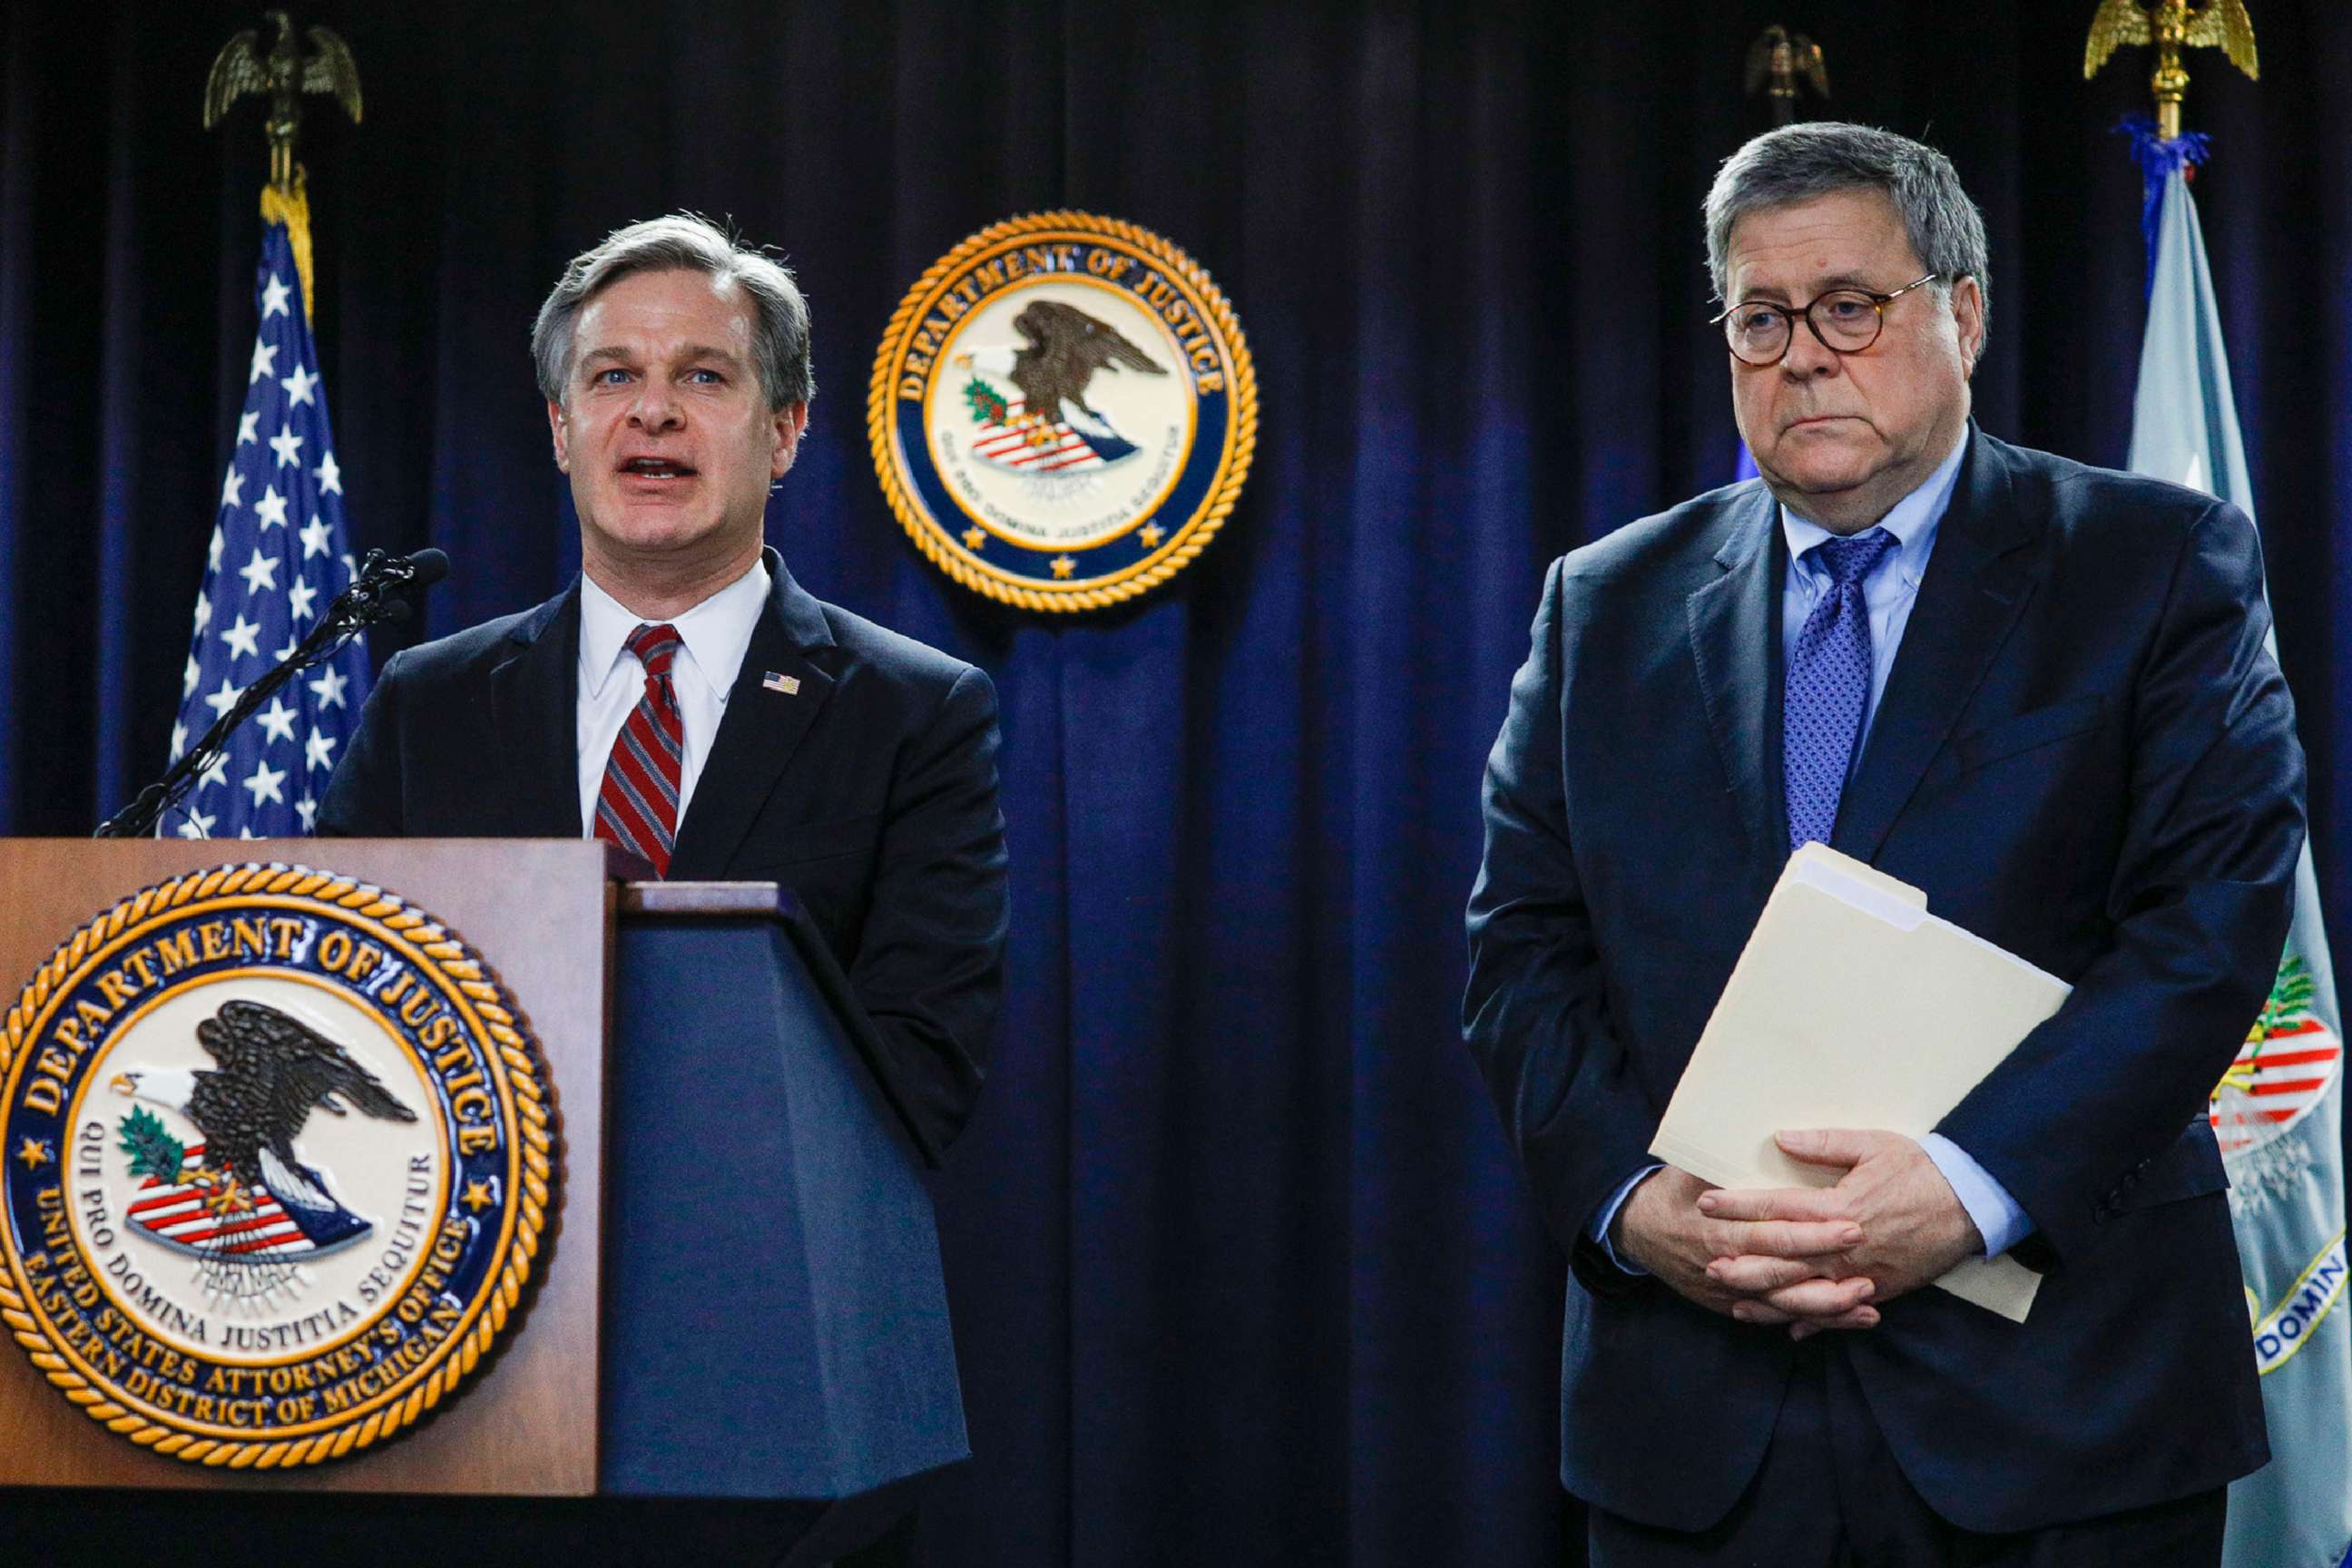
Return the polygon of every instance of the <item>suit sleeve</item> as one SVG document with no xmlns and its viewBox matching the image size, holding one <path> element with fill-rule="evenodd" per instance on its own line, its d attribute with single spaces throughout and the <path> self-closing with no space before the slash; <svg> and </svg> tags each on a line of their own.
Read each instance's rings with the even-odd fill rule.
<svg viewBox="0 0 2352 1568">
<path fill-rule="evenodd" d="M 2211 1089 L 2232 1059 L 2271 987 L 2291 919 L 2294 877 L 2305 837 L 2303 761 L 2287 690 L 2270 651 L 2259 546 L 2251 521 L 2234 508 L 2216 503 L 2187 534 L 2129 698 L 2131 773 L 2126 825 L 2105 911 L 2114 937 L 2054 1016 L 2033 1032 L 1936 1129 L 1979 1162 L 2032 1218 L 2056 1267 L 2089 1249 L 2138 1172 L 2203 1118 Z"/>
<path fill-rule="evenodd" d="M 1488 760 L 1483 793 L 1486 851 L 1466 913 L 1470 974 L 1465 999 L 1465 1036 L 1553 1234 L 1574 1256 L 1580 1278 L 1598 1289 L 1628 1283 L 1592 1246 L 1584 1232 L 1605 1201 L 1653 1160 L 1645 1152 L 1659 1118 L 1633 1078 L 1629 1055 L 1612 1032 L 1594 931 L 1577 872 L 1561 771 L 1562 643 L 1567 579 L 1555 563 L 1533 626 L 1530 655 L 1512 683 L 1508 713 Z"/>
<path fill-rule="evenodd" d="M 315 831 L 321 837 L 404 837 L 399 755 L 400 710 L 405 653 L 388 661 L 365 701 L 345 752 L 333 770 Z"/>
<path fill-rule="evenodd" d="M 986 674 L 969 668 L 957 677 L 932 721 L 909 741 L 895 775 L 871 901 L 848 979 L 894 1058 L 897 1080 L 909 1089 L 908 1113 L 920 1125 L 931 1147 L 945 1150 L 969 1118 L 991 1053 L 997 1026 L 1008 916 L 1007 853 L 998 795 L 996 696 Z"/>
</svg>

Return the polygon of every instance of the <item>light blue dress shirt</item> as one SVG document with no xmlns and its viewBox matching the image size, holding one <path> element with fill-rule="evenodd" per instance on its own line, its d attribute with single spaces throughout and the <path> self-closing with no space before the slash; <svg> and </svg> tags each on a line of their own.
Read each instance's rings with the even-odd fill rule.
<svg viewBox="0 0 2352 1568">
<path fill-rule="evenodd" d="M 1904 498 L 1875 526 L 1894 535 L 1899 543 L 1862 583 L 1872 637 L 1873 667 L 1865 711 L 1853 752 L 1858 766 L 1956 481 L 1967 444 L 1966 436 L 1919 487 Z M 1954 1190 L 1985 1243 L 1986 1257 L 2002 1254 L 2034 1229 L 2024 1211 L 1977 1161 L 1940 1134 L 1929 1133 L 1920 1141 L 1924 1150 Z M 1833 535 L 1783 506 L 1780 516 L 1790 559 L 1782 590 L 1782 668 L 1793 655 L 1796 639 L 1818 599 L 1831 587 L 1830 573 L 1811 552 Z M 1612 1260 L 1630 1273 L 1646 1272 L 1616 1254 L 1607 1233 L 1633 1188 L 1662 1166 L 1654 1164 L 1635 1173 L 1601 1206 L 1592 1234 Z"/>
</svg>

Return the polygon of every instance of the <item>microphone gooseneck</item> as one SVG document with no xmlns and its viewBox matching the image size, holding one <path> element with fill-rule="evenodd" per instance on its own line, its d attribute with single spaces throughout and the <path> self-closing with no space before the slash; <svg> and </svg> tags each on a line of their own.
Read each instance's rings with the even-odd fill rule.
<svg viewBox="0 0 2352 1568">
<path fill-rule="evenodd" d="M 225 750 L 231 734 L 299 673 L 326 659 L 371 625 L 404 622 L 413 614 L 412 598 L 447 575 L 450 561 L 444 551 L 429 547 L 406 556 L 392 556 L 380 550 L 369 552 L 350 585 L 327 606 L 315 627 L 279 662 L 243 691 L 238 698 L 163 776 L 93 832 L 96 837 L 144 837 Z"/>
</svg>

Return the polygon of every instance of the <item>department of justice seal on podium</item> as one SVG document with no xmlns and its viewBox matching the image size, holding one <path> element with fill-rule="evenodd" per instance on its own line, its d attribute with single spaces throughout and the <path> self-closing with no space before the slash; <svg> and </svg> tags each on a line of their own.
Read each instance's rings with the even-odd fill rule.
<svg viewBox="0 0 2352 1568">
<path fill-rule="evenodd" d="M 189 873 L 127 898 L 76 932 L 28 984 L 1 1023 L 0 1317 L 45 1377 L 93 1419 L 152 1451 L 203 1465 L 273 1468 L 336 1458 L 401 1432 L 449 1395 L 490 1347 L 520 1304 L 554 1198 L 551 1114 L 539 1048 L 499 981 L 455 933 L 389 892 L 301 867 L 244 865 Z"/>
<path fill-rule="evenodd" d="M 1248 472 L 1255 443 L 1256 388 L 1248 350 L 1233 310 L 1206 274 L 1173 244 L 1132 224 L 1066 210 L 1016 218 L 975 233 L 928 269 L 901 303 L 884 337 L 869 390 L 869 437 L 880 482 L 895 515 L 928 557 L 965 587 L 1024 608 L 1067 612 L 1102 607 L 1155 588 L 1189 564 L 1223 524 Z"/>
</svg>

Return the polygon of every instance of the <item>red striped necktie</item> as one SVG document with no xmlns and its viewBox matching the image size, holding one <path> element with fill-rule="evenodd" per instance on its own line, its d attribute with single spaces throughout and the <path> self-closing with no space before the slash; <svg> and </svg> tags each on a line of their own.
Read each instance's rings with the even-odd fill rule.
<svg viewBox="0 0 2352 1568">
<path fill-rule="evenodd" d="M 652 864 L 657 876 L 667 877 L 677 831 L 682 775 L 683 721 L 671 672 L 683 640 L 673 626 L 640 625 L 629 635 L 625 646 L 643 664 L 646 679 L 643 696 L 624 726 L 612 750 L 597 801 L 594 836 L 637 853 Z"/>
</svg>

